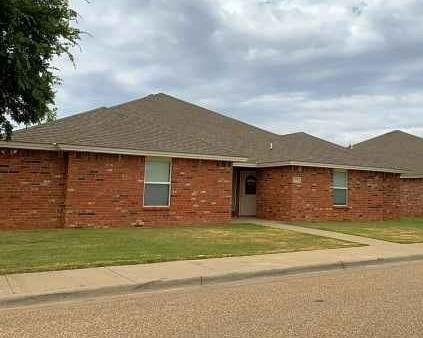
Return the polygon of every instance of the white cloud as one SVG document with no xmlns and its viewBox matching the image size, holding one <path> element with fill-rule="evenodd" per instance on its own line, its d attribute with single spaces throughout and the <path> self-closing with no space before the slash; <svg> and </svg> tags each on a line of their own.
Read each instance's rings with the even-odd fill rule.
<svg viewBox="0 0 423 338">
<path fill-rule="evenodd" d="M 359 95 L 343 96 L 325 99 L 319 98 L 312 98 L 303 93 L 282 93 L 275 95 L 264 95 L 244 102 L 245 110 L 260 110 L 267 113 L 267 117 L 259 124 L 263 127 L 278 133 L 286 133 L 300 131 L 307 131 L 313 133 L 317 128 L 320 135 L 344 145 L 358 142 L 372 135 L 394 129 L 400 129 L 419 133 L 423 131 L 423 125 L 416 126 L 414 121 L 421 120 L 421 107 L 423 103 L 423 90 L 419 93 L 393 96 L 373 95 Z M 281 117 L 279 121 L 275 116 Z M 279 110 L 277 114 L 272 113 Z M 404 117 L 404 111 L 407 112 Z"/>
<path fill-rule="evenodd" d="M 423 115 L 421 111 L 423 100 L 423 63 L 420 58 L 423 51 L 423 3 L 417 0 L 347 0 L 341 1 L 319 0 L 127 0 L 93 1 L 73 0 L 72 4 L 81 15 L 80 27 L 93 35 L 84 37 L 81 43 L 82 51 L 75 50 L 77 69 L 63 59 L 57 61 L 64 83 L 58 90 L 57 102 L 61 116 L 101 105 L 109 105 L 158 91 L 163 91 L 223 112 L 240 119 L 283 133 L 301 130 L 345 144 L 391 129 L 402 129 L 423 134 Z"/>
</svg>

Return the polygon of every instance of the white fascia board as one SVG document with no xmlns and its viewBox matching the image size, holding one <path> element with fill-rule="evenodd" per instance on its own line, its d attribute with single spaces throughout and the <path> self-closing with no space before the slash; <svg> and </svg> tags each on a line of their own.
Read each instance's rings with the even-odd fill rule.
<svg viewBox="0 0 423 338">
<path fill-rule="evenodd" d="M 167 157 L 178 158 L 196 159 L 213 160 L 223 161 L 238 162 L 246 161 L 248 158 L 227 156 L 213 155 L 197 154 L 183 153 L 171 152 L 149 151 L 144 151 L 127 149 L 119 148 L 110 148 L 98 147 L 82 146 L 70 145 L 58 144 L 59 149 L 66 151 L 88 152 L 99 153 L 120 154 L 124 155 L 145 156 Z"/>
<path fill-rule="evenodd" d="M 0 141 L 0 148 L 30 149 L 31 150 L 63 151 L 88 152 L 97 153 L 118 154 L 122 155 L 145 156 L 167 157 L 178 158 L 213 160 L 233 162 L 242 162 L 247 160 L 248 158 L 240 157 L 213 155 L 168 152 L 148 151 L 142 151 L 130 149 L 83 146 L 60 144 L 42 144 L 7 141 Z"/>
<path fill-rule="evenodd" d="M 267 168 L 285 166 L 296 166 L 313 167 L 317 167 L 335 169 L 353 170 L 368 171 L 380 172 L 397 173 L 404 173 L 407 171 L 402 170 L 386 168 L 368 167 L 363 166 L 341 165 L 332 164 L 324 163 L 298 162 L 300 161 L 287 161 L 283 162 L 259 163 L 254 164 L 248 163 L 234 163 L 233 166 L 236 167 L 246 167 L 263 168 Z"/>
<path fill-rule="evenodd" d="M 234 162 L 233 165 L 233 167 L 237 167 L 254 168 L 258 168 L 258 164 L 256 163 L 240 162 Z"/>
<path fill-rule="evenodd" d="M 57 146 L 52 144 L 32 143 L 21 142 L 7 141 L 0 141 L 0 148 L 22 149 L 35 150 L 56 151 L 58 151 L 58 147 Z"/>
</svg>

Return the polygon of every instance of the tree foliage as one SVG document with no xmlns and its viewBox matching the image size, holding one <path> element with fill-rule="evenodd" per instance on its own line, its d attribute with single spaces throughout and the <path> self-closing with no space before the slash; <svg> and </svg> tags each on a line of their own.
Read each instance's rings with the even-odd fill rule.
<svg viewBox="0 0 423 338">
<path fill-rule="evenodd" d="M 13 127 L 12 123 L 30 125 L 54 118 L 55 114 L 54 101 L 55 96 L 54 85 L 60 83 L 60 79 L 54 74 L 55 70 L 52 66 L 53 57 L 66 54 L 73 63 L 73 58 L 70 51 L 72 47 L 76 46 L 80 37 L 81 31 L 71 25 L 77 21 L 77 13 L 69 7 L 69 0 L 0 0 L 0 139 L 10 139 Z"/>
</svg>

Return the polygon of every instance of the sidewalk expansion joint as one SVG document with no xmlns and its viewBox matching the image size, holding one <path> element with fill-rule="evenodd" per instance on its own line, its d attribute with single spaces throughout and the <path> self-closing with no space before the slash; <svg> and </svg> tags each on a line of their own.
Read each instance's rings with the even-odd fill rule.
<svg viewBox="0 0 423 338">
<path fill-rule="evenodd" d="M 6 275 L 4 276 L 6 281 L 7 285 L 12 293 L 12 294 L 16 294 L 15 290 L 13 288 L 9 278 L 8 279 L 8 275 Z"/>
<path fill-rule="evenodd" d="M 130 278 L 124 275 L 113 270 L 111 269 L 113 268 L 105 267 L 106 270 L 119 277 L 133 284 L 135 284 L 138 282 L 134 280 L 133 280 Z"/>
</svg>

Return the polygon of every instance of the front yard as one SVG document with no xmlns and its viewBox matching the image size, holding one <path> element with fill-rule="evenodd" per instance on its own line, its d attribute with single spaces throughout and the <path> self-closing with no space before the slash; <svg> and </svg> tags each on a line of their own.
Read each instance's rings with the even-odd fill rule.
<svg viewBox="0 0 423 338">
<path fill-rule="evenodd" d="M 10 231 L 0 232 L 0 274 L 68 269 L 87 267 L 134 264 L 177 260 L 275 253 L 359 246 L 359 244 L 289 231 L 248 224 L 229 224 L 222 226 L 203 226 L 160 228 L 149 228 L 139 229 L 135 228 L 115 229 L 69 229 L 22 231 Z"/>
<path fill-rule="evenodd" d="M 297 225 L 331 231 L 339 232 L 347 234 L 356 235 L 393 242 L 406 244 L 423 242 L 423 218 L 414 218 L 412 219 L 403 219 L 394 221 L 368 222 L 359 223 L 345 222 L 307 223 L 297 223 Z"/>
</svg>

